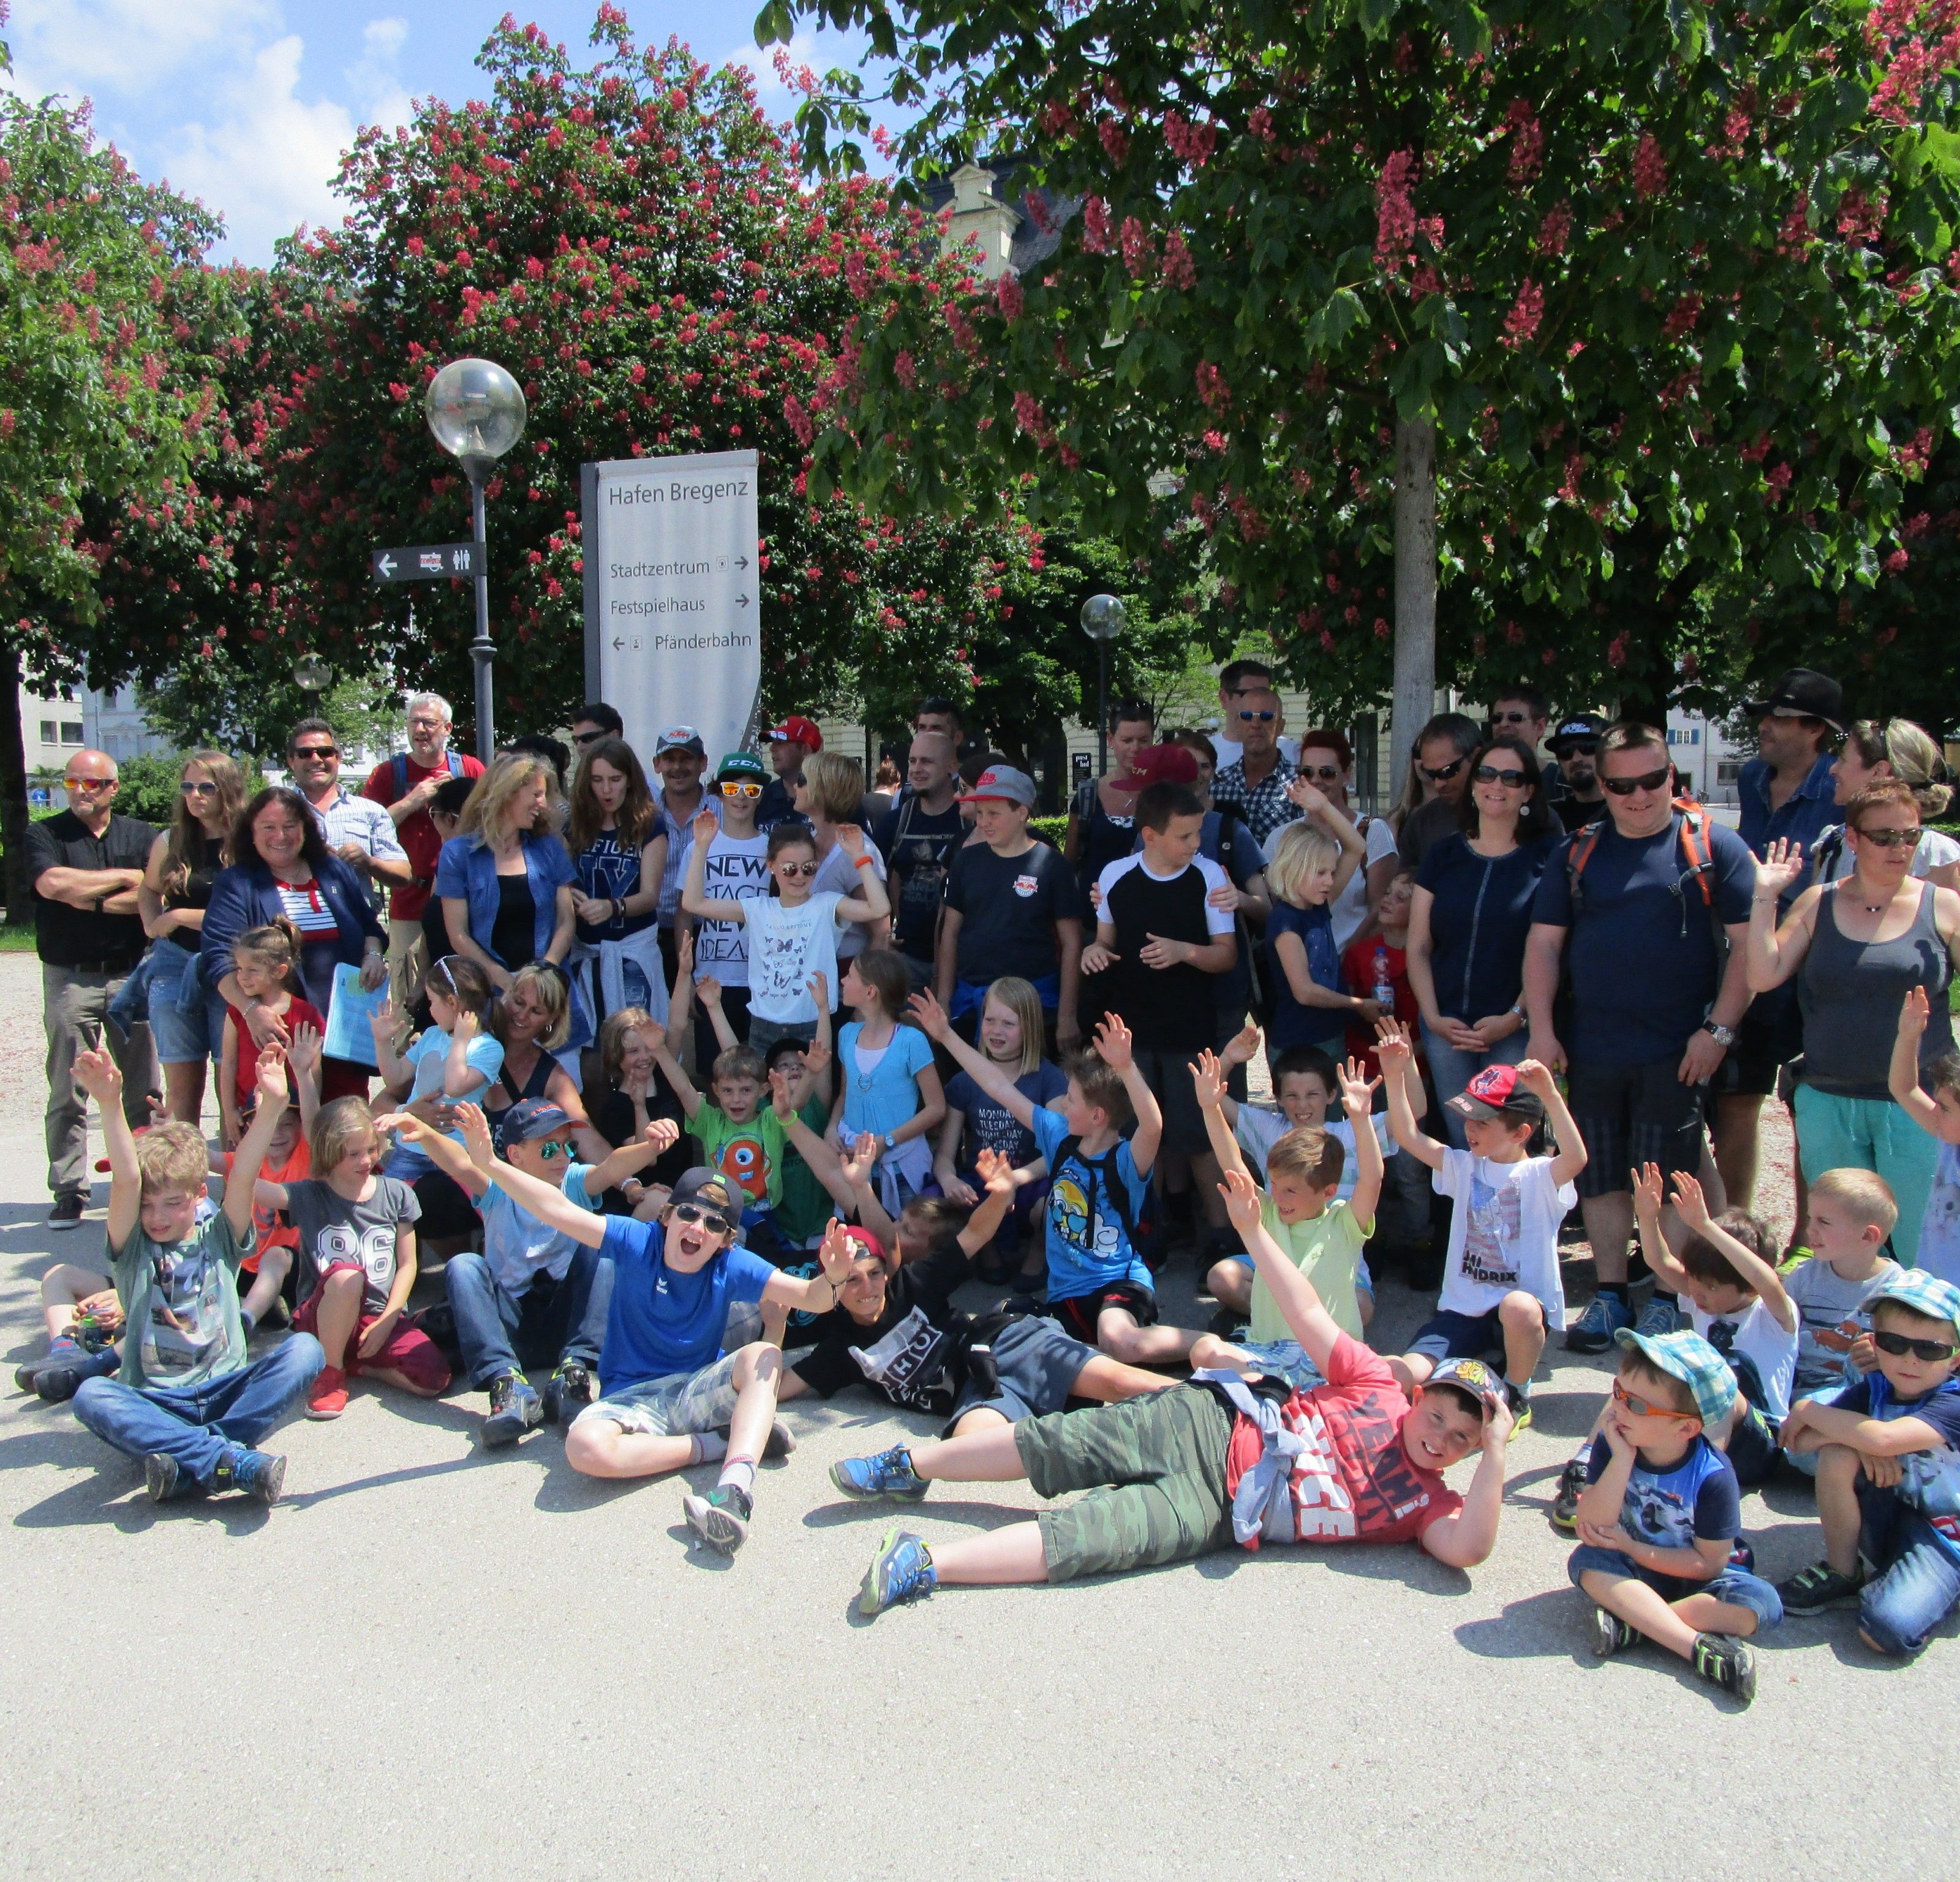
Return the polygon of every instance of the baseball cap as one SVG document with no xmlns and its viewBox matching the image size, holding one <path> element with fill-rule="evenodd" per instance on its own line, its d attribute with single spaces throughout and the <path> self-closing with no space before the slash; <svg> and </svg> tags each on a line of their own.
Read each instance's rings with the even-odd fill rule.
<svg viewBox="0 0 1960 1882">
<path fill-rule="evenodd" d="M 499 1147 L 506 1148 L 517 1142 L 533 1141 L 562 1134 L 571 1124 L 568 1112 L 543 1099 L 524 1099 L 507 1109 L 498 1123 L 497 1135 Z"/>
<path fill-rule="evenodd" d="M 1813 670 L 1798 667 L 1783 673 L 1764 699 L 1745 702 L 1742 710 L 1751 717 L 1777 716 L 1808 717 L 1821 720 L 1834 731 L 1843 734 L 1845 709 L 1842 688 L 1834 679 Z"/>
<path fill-rule="evenodd" d="M 1928 1319 L 1954 1323 L 1957 1334 L 1960 1333 L 1960 1289 L 1923 1270 L 1898 1267 L 1877 1291 L 1877 1298 L 1895 1300 L 1912 1311 Z"/>
<path fill-rule="evenodd" d="M 1032 779 L 1023 771 L 1008 766 L 992 765 L 982 772 L 970 791 L 962 795 L 957 801 L 967 803 L 991 800 L 1005 800 L 1032 809 L 1036 803 L 1036 789 Z"/>
<path fill-rule="evenodd" d="M 714 775 L 716 782 L 730 778 L 746 779 L 766 784 L 768 775 L 758 756 L 745 750 L 738 750 L 724 755 L 716 768 Z"/>
<path fill-rule="evenodd" d="M 678 724 L 667 728 L 659 734 L 656 746 L 656 756 L 674 750 L 688 750 L 706 756 L 703 737 L 698 730 L 690 725 Z"/>
<path fill-rule="evenodd" d="M 1560 721 L 1545 741 L 1548 748 L 1555 754 L 1560 753 L 1562 746 L 1586 740 L 1596 740 L 1602 737 L 1605 728 L 1604 721 L 1595 715 L 1582 713 L 1570 715 Z"/>
<path fill-rule="evenodd" d="M 884 1259 L 884 1252 L 879 1238 L 868 1229 L 855 1225 L 845 1227 L 843 1232 L 845 1239 L 857 1245 L 856 1253 L 861 1256 L 867 1256 L 882 1263 Z"/>
<path fill-rule="evenodd" d="M 1738 1393 L 1734 1375 L 1722 1355 L 1701 1335 L 1686 1330 L 1656 1336 L 1643 1335 L 1631 1329 L 1621 1329 L 1615 1336 L 1621 1347 L 1639 1351 L 1658 1369 L 1689 1387 L 1704 1428 L 1717 1426 L 1732 1406 Z"/>
<path fill-rule="evenodd" d="M 1189 785 L 1195 783 L 1199 772 L 1196 756 L 1183 745 L 1162 744 L 1147 748 L 1135 759 L 1135 768 L 1131 776 L 1109 780 L 1111 788 L 1125 792 L 1138 791 L 1153 785 L 1167 782 Z"/>
<path fill-rule="evenodd" d="M 1449 1106 L 1466 1117 L 1488 1117 L 1500 1112 L 1537 1121 L 1545 1116 L 1542 1099 L 1519 1082 L 1516 1067 L 1502 1064 L 1486 1066 L 1473 1077 L 1464 1091 L 1448 1100 Z"/>
<path fill-rule="evenodd" d="M 718 1220 L 724 1228 L 732 1232 L 739 1227 L 743 1206 L 726 1177 L 721 1172 L 704 1165 L 688 1169 L 673 1186 L 670 1199 L 670 1207 L 689 1202 Z"/>
<path fill-rule="evenodd" d="M 779 725 L 761 734 L 764 739 L 771 742 L 795 742 L 812 753 L 822 749 L 823 741 L 820 731 L 811 720 L 802 715 L 791 715 Z"/>
<path fill-rule="evenodd" d="M 1479 1400 L 1487 1420 L 1503 1395 L 1503 1384 L 1481 1359 L 1473 1358 L 1446 1358 L 1435 1368 L 1424 1383 L 1425 1388 L 1447 1384 L 1468 1392 Z"/>
</svg>

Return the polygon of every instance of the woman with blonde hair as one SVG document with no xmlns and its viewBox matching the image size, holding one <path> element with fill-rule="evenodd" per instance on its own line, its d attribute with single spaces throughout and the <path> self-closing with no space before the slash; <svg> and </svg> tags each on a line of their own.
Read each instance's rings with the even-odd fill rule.
<svg viewBox="0 0 1960 1882">
<path fill-rule="evenodd" d="M 517 970 L 505 994 L 492 1005 L 487 1017 L 490 1032 L 504 1046 L 504 1062 L 484 1100 L 483 1107 L 494 1127 L 510 1107 L 527 1098 L 540 1098 L 565 1110 L 583 1161 L 602 1162 L 611 1148 L 591 1126 L 578 1083 L 558 1054 L 567 1049 L 573 1022 L 569 984 L 562 972 L 543 963 L 533 963 Z"/>
<path fill-rule="evenodd" d="M 1925 730 L 1912 721 L 1897 718 L 1884 721 L 1860 720 L 1852 724 L 1833 770 L 1835 802 L 1846 806 L 1861 790 L 1885 779 L 1895 779 L 1909 787 L 1920 811 L 1923 826 L 1908 873 L 1914 877 L 1960 891 L 1960 842 L 1929 825 L 1949 809 L 1953 795 L 1941 748 Z M 1841 823 L 1822 831 L 1813 852 L 1811 882 L 1819 884 L 1838 880 L 1852 871 L 1855 861 L 1844 841 L 1845 826 Z"/>
<path fill-rule="evenodd" d="M 139 912 L 151 943 L 145 991 L 151 1032 L 164 1073 L 167 1116 L 196 1125 L 200 1118 L 208 1062 L 221 1047 L 225 1003 L 215 989 L 205 986 L 199 954 L 204 915 L 218 872 L 230 863 L 233 830 L 246 797 L 245 775 L 236 762 L 221 752 L 205 748 L 189 754 L 181 767 L 178 802 L 170 829 L 154 839 L 138 890 Z"/>
<path fill-rule="evenodd" d="M 857 861 L 838 845 L 838 833 L 845 828 L 858 828 L 865 794 L 862 767 L 856 759 L 828 750 L 814 753 L 805 760 L 803 779 L 792 790 L 795 809 L 810 824 L 819 865 L 810 893 L 834 892 L 848 897 L 858 894 L 860 871 L 872 871 L 881 884 L 886 880 L 886 862 L 875 845 L 867 841 Z M 886 944 L 889 917 L 869 923 L 845 922 L 835 944 L 841 986 L 843 965 L 870 947 Z"/>
</svg>

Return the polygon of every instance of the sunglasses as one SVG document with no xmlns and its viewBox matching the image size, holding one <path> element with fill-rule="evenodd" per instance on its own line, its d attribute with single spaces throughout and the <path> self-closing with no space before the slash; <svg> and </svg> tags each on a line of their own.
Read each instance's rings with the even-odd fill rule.
<svg viewBox="0 0 1960 1882">
<path fill-rule="evenodd" d="M 290 755 L 294 759 L 326 759 L 338 756 L 338 747 L 329 745 L 294 748 Z"/>
<path fill-rule="evenodd" d="M 1916 847 L 1922 833 L 1920 828 L 1871 828 L 1853 826 L 1862 841 L 1890 850 L 1909 850 Z"/>
<path fill-rule="evenodd" d="M 1338 782 L 1344 774 L 1336 766 L 1304 766 L 1300 767 L 1297 775 L 1303 779 L 1314 780 L 1323 783 Z"/>
<path fill-rule="evenodd" d="M 718 1214 L 705 1210 L 691 1202 L 673 1205 L 672 1213 L 675 1220 L 684 1224 L 703 1226 L 713 1230 L 726 1231 L 728 1227 L 727 1221 Z"/>
<path fill-rule="evenodd" d="M 1879 1350 L 1895 1357 L 1912 1356 L 1926 1363 L 1940 1363 L 1952 1360 L 1960 1349 L 1947 1342 L 1910 1337 L 1893 1331 L 1874 1330 L 1871 1337 Z"/>
<path fill-rule="evenodd" d="M 1439 768 L 1419 764 L 1418 769 L 1422 775 L 1434 782 L 1443 782 L 1454 776 L 1468 760 L 1460 757 Z"/>
<path fill-rule="evenodd" d="M 581 747 L 597 742 L 609 735 L 600 731 L 574 734 L 574 743 Z"/>
<path fill-rule="evenodd" d="M 1271 709 L 1241 709 L 1237 712 L 1237 717 L 1241 721 L 1249 722 L 1271 723 L 1277 718 L 1277 712 Z"/>
<path fill-rule="evenodd" d="M 1617 1378 L 1612 1384 L 1612 1397 L 1624 1406 L 1635 1416 L 1655 1415 L 1686 1418 L 1698 1424 L 1703 1422 L 1698 1415 L 1680 1412 L 1671 1406 L 1652 1402 L 1642 1396 L 1628 1392 Z"/>
<path fill-rule="evenodd" d="M 1663 768 L 1633 778 L 1601 778 L 1600 782 L 1605 791 L 1618 797 L 1627 798 L 1640 792 L 1657 792 L 1669 788 L 1672 775 L 1671 768 Z"/>
<path fill-rule="evenodd" d="M 65 786 L 71 791 L 94 793 L 112 791 L 117 788 L 119 780 L 116 779 L 100 779 L 89 778 L 64 778 Z"/>
<path fill-rule="evenodd" d="M 1528 775 L 1522 770 L 1513 769 L 1500 769 L 1487 764 L 1477 766 L 1472 774 L 1475 781 L 1481 783 L 1497 783 L 1510 788 L 1522 788 L 1529 782 Z"/>
<path fill-rule="evenodd" d="M 216 795 L 219 788 L 215 783 L 184 781 L 180 785 L 180 794 L 188 796 Z"/>
<path fill-rule="evenodd" d="M 1524 724 L 1531 722 L 1532 715 L 1524 711 L 1513 710 L 1491 715 L 1491 722 L 1494 724 Z"/>
<path fill-rule="evenodd" d="M 813 877 L 821 865 L 815 862 L 780 864 L 775 866 L 783 876 L 794 877 Z"/>
<path fill-rule="evenodd" d="M 550 1139 L 538 1142 L 535 1146 L 541 1159 L 549 1163 L 562 1157 L 569 1161 L 574 1154 L 571 1145 L 557 1139 Z"/>
<path fill-rule="evenodd" d="M 1561 757 L 1577 755 L 1595 756 L 1598 750 L 1598 740 L 1588 738 L 1564 740 L 1557 754 Z"/>
<path fill-rule="evenodd" d="M 765 788 L 763 785 L 752 780 L 727 780 L 718 782 L 716 788 L 721 795 L 750 800 L 759 798 Z"/>
</svg>

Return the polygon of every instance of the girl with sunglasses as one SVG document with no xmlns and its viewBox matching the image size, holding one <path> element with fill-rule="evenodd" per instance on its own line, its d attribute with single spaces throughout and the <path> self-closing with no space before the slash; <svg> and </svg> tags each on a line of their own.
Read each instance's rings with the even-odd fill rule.
<svg viewBox="0 0 1960 1882">
<path fill-rule="evenodd" d="M 1899 1011 L 1914 989 L 1924 992 L 1930 1014 L 1917 1052 L 1921 1075 L 1955 1047 L 1947 992 L 1960 944 L 1960 894 L 1911 873 L 1920 836 L 1920 807 L 1911 786 L 1895 778 L 1867 785 L 1847 806 L 1845 842 L 1854 861 L 1848 876 L 1804 890 L 1778 925 L 1777 900 L 1807 866 L 1799 847 L 1783 839 L 1771 845 L 1757 869 L 1747 951 L 1748 986 L 1758 993 L 1796 977 L 1806 1047 L 1793 1103 L 1799 1164 L 1807 1181 L 1841 1167 L 1876 1170 L 1890 1185 L 1899 1208 L 1893 1251 L 1907 1266 L 1916 1262 L 1918 1234 L 1939 1162 L 1939 1145 L 1892 1097 L 1888 1080 Z"/>
<path fill-rule="evenodd" d="M 720 824 L 705 850 L 703 890 L 710 900 L 748 900 L 769 895 L 768 838 L 756 825 L 767 780 L 760 759 L 743 751 L 723 758 L 710 789 L 720 803 Z M 749 1031 L 749 948 L 747 930 L 740 923 L 702 921 L 694 925 L 693 962 L 696 975 L 714 982 L 720 990 L 720 1008 L 734 1043 L 747 1043 Z M 709 1066 L 723 1046 L 705 1008 L 695 1016 L 695 1064 Z M 683 883 L 698 846 L 691 834 L 680 861 Z"/>
</svg>

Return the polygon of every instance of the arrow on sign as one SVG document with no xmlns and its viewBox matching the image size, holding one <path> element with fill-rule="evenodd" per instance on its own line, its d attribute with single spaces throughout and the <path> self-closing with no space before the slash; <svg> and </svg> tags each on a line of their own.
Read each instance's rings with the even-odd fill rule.
<svg viewBox="0 0 1960 1882">
<path fill-rule="evenodd" d="M 738 556 L 736 559 L 738 568 L 745 570 L 749 566 L 749 559 L 745 556 Z"/>
<path fill-rule="evenodd" d="M 613 648 L 616 651 L 622 650 L 625 644 L 622 638 L 615 637 L 611 644 Z"/>
<path fill-rule="evenodd" d="M 468 543 L 389 547 L 371 551 L 371 574 L 375 581 L 386 581 L 470 578 L 482 573 L 480 554 L 476 543 Z"/>
<path fill-rule="evenodd" d="M 735 599 L 736 605 L 744 607 L 750 604 L 749 598 L 745 595 L 738 595 Z"/>
<path fill-rule="evenodd" d="M 375 565 L 377 572 L 384 578 L 393 578 L 396 565 L 393 556 L 384 551 L 381 552 Z"/>
</svg>

